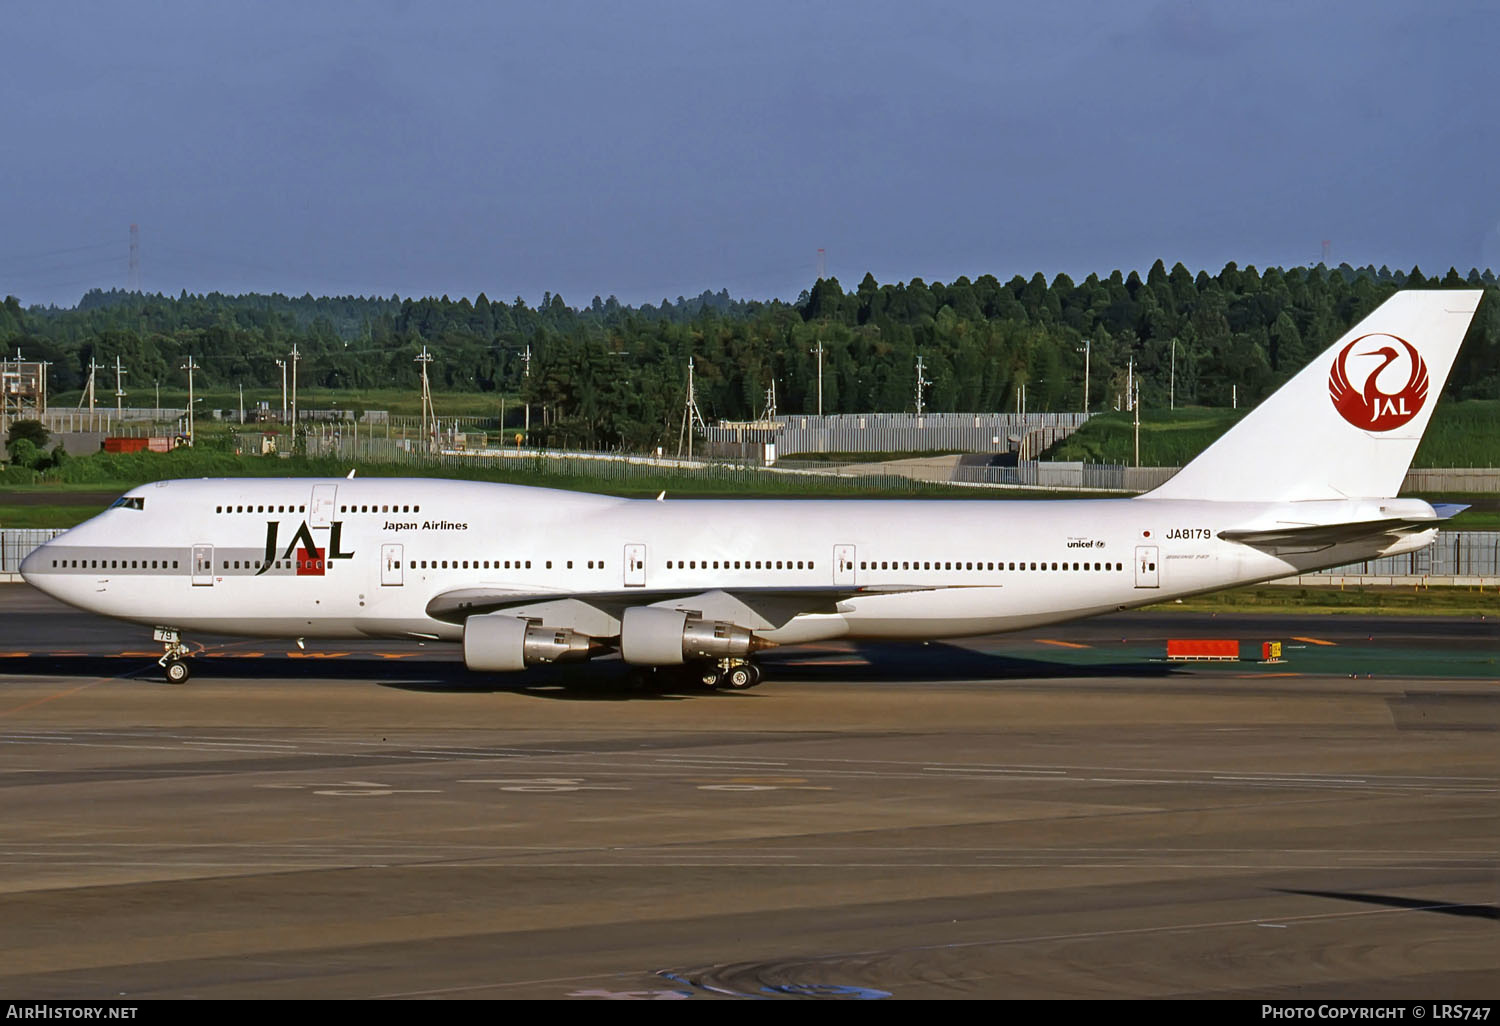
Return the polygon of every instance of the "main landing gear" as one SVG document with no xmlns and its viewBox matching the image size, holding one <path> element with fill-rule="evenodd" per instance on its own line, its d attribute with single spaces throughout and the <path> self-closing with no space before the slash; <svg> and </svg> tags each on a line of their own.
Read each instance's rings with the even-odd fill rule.
<svg viewBox="0 0 1500 1026">
<path fill-rule="evenodd" d="M 181 641 L 180 634 L 176 629 L 156 627 L 153 634 L 153 640 L 164 643 L 165 653 L 157 662 L 163 669 L 167 683 L 182 684 L 189 680 L 191 674 L 189 666 L 184 660 L 190 653 L 190 649 Z"/>
<path fill-rule="evenodd" d="M 746 690 L 757 686 L 762 680 L 762 672 L 759 666 L 748 661 L 730 658 L 725 658 L 716 662 L 703 665 L 699 677 L 701 683 L 706 687 L 727 690 Z"/>
</svg>

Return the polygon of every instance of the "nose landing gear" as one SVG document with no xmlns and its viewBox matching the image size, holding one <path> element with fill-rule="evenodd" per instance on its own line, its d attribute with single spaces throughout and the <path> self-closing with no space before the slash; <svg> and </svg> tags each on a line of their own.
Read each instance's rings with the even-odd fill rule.
<svg viewBox="0 0 1500 1026">
<path fill-rule="evenodd" d="M 153 631 L 153 640 L 164 643 L 165 653 L 158 661 L 168 683 L 177 684 L 185 683 L 191 676 L 190 668 L 184 660 L 190 654 L 190 650 L 181 640 L 180 635 L 177 629 L 158 627 Z"/>
</svg>

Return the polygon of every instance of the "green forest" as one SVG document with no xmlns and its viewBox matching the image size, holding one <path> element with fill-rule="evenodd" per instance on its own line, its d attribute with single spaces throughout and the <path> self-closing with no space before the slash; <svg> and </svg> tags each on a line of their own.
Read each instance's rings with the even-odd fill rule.
<svg viewBox="0 0 1500 1026">
<path fill-rule="evenodd" d="M 82 389 L 91 360 L 102 365 L 99 394 L 108 403 L 114 358 L 121 357 L 135 403 L 157 382 L 181 390 L 187 379 L 181 367 L 192 355 L 198 388 L 280 388 L 279 361 L 297 346 L 301 387 L 342 390 L 418 388 L 418 354 L 425 345 L 434 358 L 429 371 L 440 414 L 443 392 L 490 393 L 532 403 L 534 441 L 597 449 L 647 449 L 676 439 L 689 356 L 694 357 L 698 405 L 707 419 L 748 419 L 760 413 L 773 380 L 781 414 L 817 410 L 817 348 L 822 347 L 824 413 L 912 410 L 918 357 L 924 362 L 929 411 L 1014 411 L 1023 386 L 1027 411 L 1076 411 L 1084 406 L 1086 349 L 1088 406 L 1097 412 L 1117 407 L 1132 359 L 1146 407 L 1166 407 L 1171 387 L 1177 406 L 1252 406 L 1398 288 L 1483 286 L 1487 292 L 1444 392 L 1452 398 L 1500 398 L 1500 288 L 1489 271 L 1428 278 L 1418 269 L 1225 267 L 1215 275 L 1157 261 L 1148 271 L 1072 278 L 1043 276 L 881 284 L 868 275 L 850 292 L 835 278 L 819 280 L 794 303 L 735 300 L 725 291 L 630 308 L 612 298 L 576 308 L 549 292 L 538 305 L 477 299 L 178 295 L 92 291 L 75 308 L 23 307 L 13 296 L 0 305 L 0 345 L 8 355 L 50 361 L 49 389 L 55 399 Z"/>
</svg>

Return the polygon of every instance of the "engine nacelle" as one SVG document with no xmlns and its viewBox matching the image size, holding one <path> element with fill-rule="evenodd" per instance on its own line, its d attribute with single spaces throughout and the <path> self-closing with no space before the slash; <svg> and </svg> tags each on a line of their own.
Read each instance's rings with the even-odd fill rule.
<svg viewBox="0 0 1500 1026">
<path fill-rule="evenodd" d="M 463 643 L 465 664 L 470 670 L 489 672 L 518 671 L 537 663 L 586 660 L 602 647 L 595 639 L 568 628 L 543 627 L 516 616 L 496 613 L 468 617 L 464 625 Z"/>
<path fill-rule="evenodd" d="M 704 659 L 743 658 L 760 646 L 751 631 L 730 622 L 690 619 L 685 611 L 656 607 L 633 607 L 625 610 L 621 623 L 620 652 L 623 660 L 630 663 L 648 665 L 680 665 L 690 660 Z"/>
</svg>

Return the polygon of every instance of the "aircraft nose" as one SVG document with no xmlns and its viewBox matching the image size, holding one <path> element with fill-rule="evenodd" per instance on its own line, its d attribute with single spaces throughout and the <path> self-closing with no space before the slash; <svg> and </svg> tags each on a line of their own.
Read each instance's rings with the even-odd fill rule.
<svg viewBox="0 0 1500 1026">
<path fill-rule="evenodd" d="M 52 562 L 55 556 L 55 549 L 51 549 L 52 543 L 46 542 L 36 548 L 22 560 L 19 568 L 22 578 L 28 583 L 41 590 L 51 592 L 47 585 L 48 579 L 55 575 L 50 574 Z"/>
</svg>

